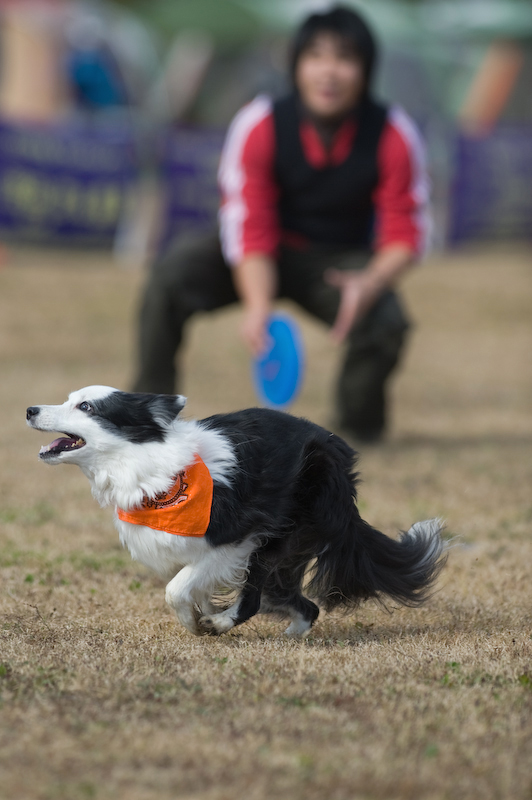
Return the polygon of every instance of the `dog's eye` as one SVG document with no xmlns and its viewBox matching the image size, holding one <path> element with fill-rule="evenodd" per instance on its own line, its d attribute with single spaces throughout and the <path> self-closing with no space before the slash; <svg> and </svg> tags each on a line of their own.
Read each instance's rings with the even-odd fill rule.
<svg viewBox="0 0 532 800">
<path fill-rule="evenodd" d="M 85 401 L 81 403 L 78 406 L 79 409 L 85 412 L 92 412 L 93 408 L 91 404 Z"/>
</svg>

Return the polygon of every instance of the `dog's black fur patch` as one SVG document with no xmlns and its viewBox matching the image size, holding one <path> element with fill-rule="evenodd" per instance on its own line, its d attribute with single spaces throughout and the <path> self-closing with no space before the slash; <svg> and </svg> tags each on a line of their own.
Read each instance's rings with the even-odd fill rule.
<svg viewBox="0 0 532 800">
<path fill-rule="evenodd" d="M 257 535 L 261 543 L 253 555 L 238 622 L 256 613 L 260 600 L 271 610 L 295 610 L 312 623 L 317 615 L 317 606 L 301 594 L 308 564 L 314 563 L 306 592 L 328 610 L 338 607 L 356 607 L 362 600 L 386 596 L 404 605 L 416 606 L 423 602 L 443 564 L 441 539 L 405 535 L 398 541 L 387 537 L 362 520 L 356 505 L 356 453 L 342 438 L 306 420 L 268 409 L 248 409 L 202 420 L 201 425 L 216 430 L 232 441 L 239 464 L 230 487 L 215 485 L 210 525 L 205 536 L 215 546 L 239 542 L 249 536 Z"/>
<path fill-rule="evenodd" d="M 141 444 L 149 442 L 161 442 L 165 440 L 166 426 L 174 420 L 184 406 L 177 395 L 156 395 L 145 393 L 131 393 L 116 391 L 103 398 L 91 401 L 92 410 L 91 415 L 97 417 L 101 426 L 133 443 Z"/>
</svg>

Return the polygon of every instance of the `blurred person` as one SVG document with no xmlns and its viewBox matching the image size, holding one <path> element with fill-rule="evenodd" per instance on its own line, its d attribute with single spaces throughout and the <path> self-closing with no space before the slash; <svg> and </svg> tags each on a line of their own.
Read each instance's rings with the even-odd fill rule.
<svg viewBox="0 0 532 800">
<path fill-rule="evenodd" d="M 291 56 L 292 93 L 276 101 L 261 95 L 238 112 L 227 133 L 218 173 L 222 199 L 216 236 L 183 236 L 153 266 L 144 293 L 140 315 L 139 368 L 134 390 L 172 394 L 176 387 L 176 353 L 181 343 L 184 325 L 195 312 L 210 311 L 240 300 L 243 306 L 242 338 L 255 357 L 267 347 L 266 323 L 276 298 L 287 297 L 328 325 L 334 342 L 346 344 L 346 355 L 338 382 L 335 425 L 343 434 L 364 443 L 379 440 L 386 427 L 386 385 L 403 349 L 408 322 L 394 287 L 424 250 L 427 233 L 427 181 L 422 144 L 413 122 L 402 109 L 386 107 L 373 99 L 370 88 L 376 60 L 376 45 L 372 33 L 358 14 L 341 6 L 310 16 L 295 34 Z"/>
</svg>

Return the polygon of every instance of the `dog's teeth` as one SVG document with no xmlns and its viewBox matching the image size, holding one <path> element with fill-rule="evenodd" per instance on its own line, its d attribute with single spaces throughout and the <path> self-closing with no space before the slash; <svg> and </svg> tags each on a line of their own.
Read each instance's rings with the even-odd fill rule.
<svg viewBox="0 0 532 800">
<path fill-rule="evenodd" d="M 42 454 L 47 452 L 51 449 L 50 448 L 48 445 L 43 445 L 40 449 L 39 454 Z"/>
</svg>

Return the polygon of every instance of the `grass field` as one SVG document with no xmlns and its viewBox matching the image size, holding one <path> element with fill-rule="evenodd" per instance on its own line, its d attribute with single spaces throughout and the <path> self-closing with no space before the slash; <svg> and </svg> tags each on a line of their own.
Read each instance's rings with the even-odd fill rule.
<svg viewBox="0 0 532 800">
<path fill-rule="evenodd" d="M 0 692 L 0 796 L 3 800 L 166 799 L 223 800 L 382 800 L 532 797 L 532 618 L 530 580 L 532 565 L 532 371 L 530 367 L 532 295 L 530 251 L 491 249 L 436 258 L 405 281 L 404 292 L 416 323 L 404 365 L 393 387 L 393 425 L 387 443 L 362 452 L 361 510 L 366 519 L 391 535 L 419 519 L 441 515 L 457 540 L 432 600 L 423 609 L 384 611 L 369 603 L 354 616 L 320 616 L 311 637 L 301 643 L 281 638 L 282 623 L 259 617 L 221 639 L 195 638 L 181 629 L 164 603 L 164 586 L 120 548 L 109 510 L 100 510 L 91 497 L 88 482 L 77 469 L 49 468 L 37 462 L 38 447 L 50 438 L 25 428 L 24 411 L 29 404 L 62 402 L 69 391 L 94 382 L 128 388 L 133 369 L 133 316 L 143 275 L 121 271 L 100 255 L 16 251 L 0 275 L 1 397 Z M 255 403 L 246 358 L 237 336 L 238 311 L 229 310 L 193 323 L 185 355 L 190 416 L 202 416 Z M 304 390 L 293 411 L 328 425 L 331 387 L 339 356 L 322 328 L 301 317 L 311 362 Z"/>
</svg>

